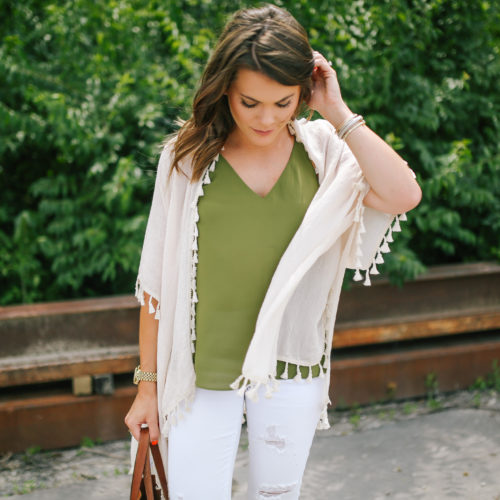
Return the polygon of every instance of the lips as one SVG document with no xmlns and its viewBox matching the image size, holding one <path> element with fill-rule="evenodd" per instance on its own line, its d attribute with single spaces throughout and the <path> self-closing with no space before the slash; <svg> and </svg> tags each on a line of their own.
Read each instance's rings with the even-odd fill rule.
<svg viewBox="0 0 500 500">
<path fill-rule="evenodd" d="M 273 130 L 261 131 L 263 130 L 251 129 L 255 132 L 260 135 L 268 135 L 273 132 Z"/>
</svg>

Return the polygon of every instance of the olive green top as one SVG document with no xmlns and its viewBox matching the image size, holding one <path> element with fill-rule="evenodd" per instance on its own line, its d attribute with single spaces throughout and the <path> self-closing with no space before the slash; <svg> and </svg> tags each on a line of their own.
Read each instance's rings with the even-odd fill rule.
<svg viewBox="0 0 500 500">
<path fill-rule="evenodd" d="M 209 184 L 204 185 L 204 195 L 198 199 L 198 260 L 196 282 L 198 301 L 196 305 L 196 339 L 194 360 L 197 386 L 207 389 L 224 390 L 241 374 L 242 365 L 253 334 L 258 314 L 277 265 L 300 224 L 308 207 L 318 188 L 319 184 L 313 167 L 302 144 L 295 142 L 287 165 L 269 193 L 263 198 L 249 188 L 221 154 L 211 175 Z M 296 376 L 297 366 L 288 364 L 288 378 Z M 278 360 L 277 377 L 284 373 L 285 363 Z M 300 366 L 302 378 L 308 376 L 309 368 Z M 319 375 L 319 365 L 312 370 L 313 377 Z"/>
</svg>

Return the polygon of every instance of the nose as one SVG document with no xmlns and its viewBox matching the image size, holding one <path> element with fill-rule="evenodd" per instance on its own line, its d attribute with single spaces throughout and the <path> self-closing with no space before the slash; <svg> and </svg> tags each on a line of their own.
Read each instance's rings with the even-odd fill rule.
<svg viewBox="0 0 500 500">
<path fill-rule="evenodd" d="M 276 123 L 275 115 L 274 114 L 274 110 L 269 108 L 264 108 L 261 112 L 260 118 L 259 122 L 260 121 L 262 128 L 261 130 L 267 130 L 272 127 L 273 124 Z"/>
</svg>

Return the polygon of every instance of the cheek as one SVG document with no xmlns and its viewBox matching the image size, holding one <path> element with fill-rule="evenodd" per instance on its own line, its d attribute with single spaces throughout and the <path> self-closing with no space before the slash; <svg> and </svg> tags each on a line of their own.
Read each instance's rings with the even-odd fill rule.
<svg viewBox="0 0 500 500">
<path fill-rule="evenodd" d="M 236 100 L 230 100 L 229 103 L 231 112 L 235 121 L 244 121 L 248 120 L 251 116 L 251 109 L 245 108 L 241 103 Z"/>
</svg>

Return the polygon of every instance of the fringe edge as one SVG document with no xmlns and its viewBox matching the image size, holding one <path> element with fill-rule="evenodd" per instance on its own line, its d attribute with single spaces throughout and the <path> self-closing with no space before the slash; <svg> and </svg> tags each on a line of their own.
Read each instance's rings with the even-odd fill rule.
<svg viewBox="0 0 500 500">
<path fill-rule="evenodd" d="M 167 438 L 172 425 L 178 424 L 176 423 L 185 418 L 186 413 L 191 411 L 191 406 L 194 401 L 195 394 L 195 390 L 193 386 L 193 388 L 186 397 L 182 398 L 172 409 L 164 414 L 163 421 L 161 425 L 161 434 Z"/>
<path fill-rule="evenodd" d="M 383 253 L 390 253 L 389 243 L 393 243 L 393 232 L 401 232 L 400 222 L 407 221 L 406 213 L 401 213 L 403 214 L 396 215 L 394 221 L 389 228 L 383 238 L 377 250 L 374 258 L 365 271 L 364 286 L 370 286 L 371 284 L 370 275 L 376 275 L 380 274 L 376 265 L 385 263 L 382 254 Z M 356 237 L 356 266 L 353 281 L 362 281 L 363 277 L 361 273 L 362 268 L 361 263 L 362 252 L 361 248 L 362 240 L 362 234 L 366 232 L 363 221 L 363 217 L 365 208 L 361 202 L 356 209 L 355 220 L 358 225 L 358 229 Z"/>
<path fill-rule="evenodd" d="M 280 379 L 275 378 L 275 375 L 268 375 L 266 381 L 258 380 L 254 380 L 242 374 L 230 384 L 230 388 L 237 391 L 238 395 L 242 397 L 245 395 L 254 402 L 258 402 L 258 389 L 262 386 L 266 388 L 265 397 L 267 398 L 271 398 L 273 393 L 279 390 L 280 383 Z M 312 369 L 314 365 L 301 365 L 297 364 L 297 372 L 296 376 L 292 378 L 288 378 L 288 362 L 286 362 L 286 369 L 280 378 L 283 380 L 292 380 L 297 383 L 312 383 Z M 318 378 L 324 378 L 327 370 L 325 366 L 319 364 L 320 372 Z M 308 368 L 309 372 L 307 378 L 302 378 L 300 368 L 304 366 Z"/>
<path fill-rule="evenodd" d="M 200 197 L 204 195 L 203 185 L 211 183 L 210 174 L 214 170 L 220 154 L 217 154 L 213 161 L 205 171 L 198 186 L 192 205 L 191 230 L 192 239 L 191 248 L 192 253 L 191 260 L 190 293 L 190 299 L 191 303 L 190 308 L 190 328 L 191 352 L 195 353 L 196 331 L 195 323 L 196 321 L 196 303 L 198 302 L 196 278 L 197 274 L 198 252 L 198 226 L 197 224 L 199 220 L 198 203 Z"/>
<path fill-rule="evenodd" d="M 161 316 L 160 308 L 160 298 L 156 294 L 152 293 L 146 288 L 142 284 L 139 276 L 136 281 L 135 290 L 135 296 L 139 302 L 141 306 L 145 305 L 145 300 L 144 293 L 148 293 L 150 297 L 148 303 L 149 307 L 148 310 L 150 314 L 154 314 L 155 319 L 159 320 Z M 155 308 L 152 302 L 153 297 L 157 302 L 157 307 Z"/>
</svg>

